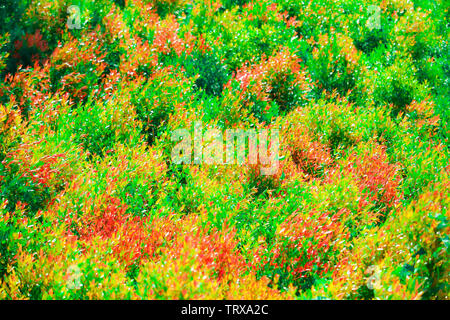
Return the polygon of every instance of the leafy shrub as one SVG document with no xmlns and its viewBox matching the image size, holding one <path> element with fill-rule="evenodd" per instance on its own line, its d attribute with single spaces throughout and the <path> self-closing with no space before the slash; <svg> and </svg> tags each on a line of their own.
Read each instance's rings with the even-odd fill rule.
<svg viewBox="0 0 450 320">
<path fill-rule="evenodd" d="M 31 0 L 17 3 L 7 0 L 0 4 L 0 221 L 0 299 L 448 299 L 448 203 L 449 185 L 448 38 L 447 25 L 449 14 L 444 1 L 361 1 L 233 0 L 216 1 L 155 0 L 99 1 Z M 208 129 L 280 130 L 278 165 L 273 175 L 263 175 L 261 155 L 256 164 L 176 163 L 172 157 L 174 130 L 185 129 L 192 134 L 200 121 L 205 135 Z M 69 4 L 80 8 L 81 29 L 68 29 L 67 22 Z M 379 6 L 380 28 L 372 24 L 375 18 L 372 5 Z M 206 160 L 207 152 L 194 157 Z M 205 146 L 210 142 L 207 136 L 201 138 Z"/>
<path fill-rule="evenodd" d="M 318 80 L 319 84 L 318 88 L 330 91 L 337 90 L 338 93 L 345 94 L 354 86 L 359 72 L 358 67 L 358 61 L 361 55 L 354 46 L 352 39 L 343 34 L 338 33 L 334 34 L 323 34 L 318 36 L 317 45 L 312 51 L 313 59 L 309 61 L 308 65 L 314 79 Z"/>
</svg>

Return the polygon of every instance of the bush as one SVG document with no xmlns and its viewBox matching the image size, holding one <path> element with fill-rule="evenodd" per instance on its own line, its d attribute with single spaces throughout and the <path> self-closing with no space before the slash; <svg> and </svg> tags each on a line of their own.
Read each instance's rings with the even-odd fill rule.
<svg viewBox="0 0 450 320">
<path fill-rule="evenodd" d="M 217 1 L 153 0 L 99 1 L 31 0 L 16 2 L 5 0 L 0 5 L 0 233 L 0 299 L 448 299 L 448 224 L 449 162 L 448 97 L 449 65 L 447 24 L 449 16 L 445 1 L 365 1 L 231 0 Z M 264 157 L 260 153 L 256 163 L 207 163 L 207 129 L 279 130 L 279 147 L 273 175 L 263 175 Z M 172 157 L 174 130 L 185 129 L 191 136 L 190 148 L 198 141 L 197 122 L 202 122 L 202 154 L 193 155 L 203 163 L 177 164 Z M 79 6 L 81 29 L 68 29 L 67 22 L 69 5 Z M 372 24 L 380 12 L 380 28 Z M 241 145 L 248 155 L 250 144 Z M 263 149 L 260 135 L 257 151 Z"/>
</svg>

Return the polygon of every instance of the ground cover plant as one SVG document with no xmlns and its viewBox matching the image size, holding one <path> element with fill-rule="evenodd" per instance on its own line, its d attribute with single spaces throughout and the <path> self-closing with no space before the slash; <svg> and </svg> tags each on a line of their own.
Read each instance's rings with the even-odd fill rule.
<svg viewBox="0 0 450 320">
<path fill-rule="evenodd" d="M 448 299 L 450 290 L 449 232 L 450 178 L 449 148 L 450 88 L 449 4 L 448 0 L 95 0 L 0 0 L 0 299 Z M 275 173 L 264 176 L 253 163 L 215 163 L 196 161 L 180 164 L 173 160 L 174 131 L 185 128 L 193 133 L 198 122 L 206 129 L 277 129 L 280 137 Z"/>
</svg>

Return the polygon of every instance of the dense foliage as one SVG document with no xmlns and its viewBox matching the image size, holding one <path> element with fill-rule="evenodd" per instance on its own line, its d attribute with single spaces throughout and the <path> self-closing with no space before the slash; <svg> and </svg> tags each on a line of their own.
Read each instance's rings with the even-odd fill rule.
<svg viewBox="0 0 450 320">
<path fill-rule="evenodd" d="M 0 299 L 447 299 L 450 290 L 449 231 L 450 166 L 449 161 L 449 2 L 445 0 L 113 0 L 1 0 L 0 11 Z M 253 165 L 177 165 L 170 159 L 172 130 L 191 127 L 200 120 L 205 128 L 280 128 L 280 165 L 275 175 L 261 176 Z M 68 28 L 69 5 L 78 5 L 80 28 Z M 375 20 L 373 4 L 379 9 L 379 26 Z"/>
</svg>

